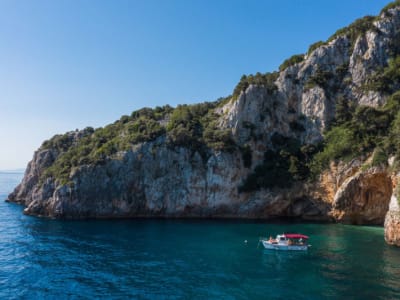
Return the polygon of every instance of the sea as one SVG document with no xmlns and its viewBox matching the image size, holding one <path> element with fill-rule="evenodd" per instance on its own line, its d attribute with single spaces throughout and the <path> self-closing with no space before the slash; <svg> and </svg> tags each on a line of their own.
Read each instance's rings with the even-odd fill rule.
<svg viewBox="0 0 400 300">
<path fill-rule="evenodd" d="M 17 172 L 0 172 L 0 299 L 400 299 L 400 249 L 384 244 L 383 227 L 354 226 L 334 224 L 303 223 L 286 220 L 265 221 L 249 220 L 179 220 L 157 219 L 66 221 L 45 219 L 23 215 L 23 206 L 4 202 L 7 196 L 20 181 L 24 174 Z M 264 250 L 258 241 L 261 236 L 275 235 L 284 232 L 300 232 L 310 236 L 311 248 L 305 252 L 291 252 Z"/>
</svg>

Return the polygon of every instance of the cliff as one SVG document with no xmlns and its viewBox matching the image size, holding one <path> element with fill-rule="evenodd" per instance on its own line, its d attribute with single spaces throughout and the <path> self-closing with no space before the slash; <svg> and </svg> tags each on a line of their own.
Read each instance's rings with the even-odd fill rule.
<svg viewBox="0 0 400 300">
<path fill-rule="evenodd" d="M 397 174 L 392 176 L 393 185 L 394 189 L 394 193 L 392 195 L 390 200 L 389 209 L 386 215 L 385 222 L 384 227 L 385 225 L 385 239 L 387 243 L 393 245 L 400 246 L 400 209 L 398 191 L 399 191 L 398 182 L 399 174 Z"/>
<path fill-rule="evenodd" d="M 225 217 L 266 218 L 283 216 L 364 224 L 383 224 L 392 193 L 391 175 L 385 159 L 370 164 L 380 149 L 388 156 L 397 157 L 395 140 L 389 135 L 397 128 L 398 90 L 400 83 L 397 67 L 400 62 L 400 9 L 396 2 L 387 6 L 378 17 L 365 17 L 338 31 L 327 41 L 313 44 L 306 54 L 293 56 L 281 65 L 279 72 L 243 76 L 231 96 L 214 102 L 174 108 L 168 106 L 137 111 L 103 128 L 94 129 L 90 128 L 53 137 L 38 149 L 28 166 L 23 180 L 9 196 L 8 200 L 26 205 L 25 214 L 62 218 L 173 217 Z"/>
</svg>

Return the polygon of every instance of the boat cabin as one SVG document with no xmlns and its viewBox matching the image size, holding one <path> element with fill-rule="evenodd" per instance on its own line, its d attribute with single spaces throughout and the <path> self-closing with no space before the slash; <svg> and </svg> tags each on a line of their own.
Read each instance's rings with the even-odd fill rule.
<svg viewBox="0 0 400 300">
<path fill-rule="evenodd" d="M 308 236 L 300 234 L 284 234 L 280 235 L 277 235 L 275 242 L 279 244 L 292 245 L 304 245 L 307 241 L 309 238 Z"/>
<path fill-rule="evenodd" d="M 290 234 L 283 234 L 277 235 L 275 239 L 272 238 L 272 235 L 268 240 L 266 239 L 262 239 L 260 240 L 265 248 L 267 249 L 280 250 L 307 250 L 310 245 L 308 245 L 308 241 L 309 237 L 302 234 L 292 233 Z"/>
</svg>

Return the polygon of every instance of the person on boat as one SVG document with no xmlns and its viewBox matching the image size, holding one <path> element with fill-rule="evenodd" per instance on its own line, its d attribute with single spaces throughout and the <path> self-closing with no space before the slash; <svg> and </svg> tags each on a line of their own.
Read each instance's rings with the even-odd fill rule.
<svg viewBox="0 0 400 300">
<path fill-rule="evenodd" d="M 272 235 L 271 237 L 270 235 L 268 242 L 272 244 L 273 244 L 277 243 L 276 239 L 273 239 Z"/>
</svg>

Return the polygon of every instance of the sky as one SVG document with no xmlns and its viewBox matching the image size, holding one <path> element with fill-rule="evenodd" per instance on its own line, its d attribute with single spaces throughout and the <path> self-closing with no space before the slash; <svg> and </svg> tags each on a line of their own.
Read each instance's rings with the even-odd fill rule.
<svg viewBox="0 0 400 300">
<path fill-rule="evenodd" d="M 96 128 L 106 125 L 139 108 L 211 101 L 230 94 L 242 75 L 275 71 L 283 60 L 295 54 L 306 52 L 310 44 L 320 40 L 325 40 L 338 29 L 365 15 L 376 15 L 390 1 L 372 0 L 338 0 L 332 1 L 310 0 L 265 1 L 247 0 L 71 0 L 0 0 L 0 170 L 24 168 L 42 142 L 56 134 L 91 126 Z"/>
</svg>

